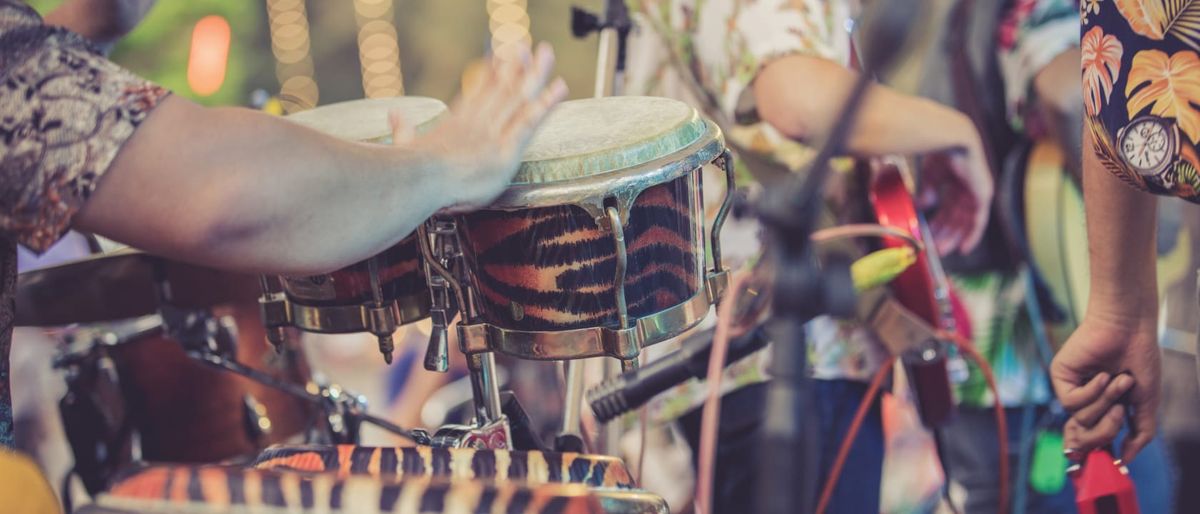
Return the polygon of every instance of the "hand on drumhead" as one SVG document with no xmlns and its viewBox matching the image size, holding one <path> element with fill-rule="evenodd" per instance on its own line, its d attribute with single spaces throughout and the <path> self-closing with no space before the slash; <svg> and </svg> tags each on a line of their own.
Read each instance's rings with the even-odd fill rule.
<svg viewBox="0 0 1200 514">
<path fill-rule="evenodd" d="M 963 152 L 946 152 L 925 156 L 921 162 L 921 189 L 918 193 L 919 208 L 926 209 L 936 205 L 936 212 L 929 221 L 931 234 L 939 254 L 944 255 L 957 251 L 964 254 L 975 248 L 981 240 L 987 225 L 993 192 L 993 182 L 991 172 L 980 148 Z"/>
<path fill-rule="evenodd" d="M 436 157 L 446 164 L 450 210 L 466 210 L 486 206 L 508 186 L 520 163 L 522 155 L 534 132 L 552 108 L 566 97 L 567 88 L 561 77 L 551 80 L 555 59 L 554 54 L 549 44 L 541 43 L 534 54 L 527 48 L 512 59 L 492 61 L 481 80 L 465 88 L 460 97 L 454 101 L 448 114 L 431 132 L 414 138 L 414 147 L 432 149 Z"/>
</svg>

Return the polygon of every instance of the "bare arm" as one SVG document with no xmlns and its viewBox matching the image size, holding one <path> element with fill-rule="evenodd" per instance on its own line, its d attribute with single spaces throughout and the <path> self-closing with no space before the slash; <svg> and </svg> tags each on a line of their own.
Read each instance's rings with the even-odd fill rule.
<svg viewBox="0 0 1200 514">
<path fill-rule="evenodd" d="M 1160 380 L 1160 360 L 1157 339 L 1157 288 L 1155 264 L 1156 198 L 1123 185 L 1107 171 L 1094 151 L 1090 134 L 1085 134 L 1083 160 L 1084 189 L 1089 241 L 1091 282 L 1087 312 L 1081 325 L 1055 356 L 1050 371 L 1056 393 L 1072 417 L 1064 428 L 1067 448 L 1086 450 L 1112 441 L 1125 423 L 1126 406 L 1119 403 L 1126 391 L 1134 414 L 1131 432 L 1122 449 L 1122 458 L 1130 459 L 1155 436 Z M 1118 377 L 1122 373 L 1129 373 L 1133 378 Z"/>
<path fill-rule="evenodd" d="M 953 250 L 968 251 L 978 244 L 985 230 L 993 191 L 992 180 L 980 137 L 973 123 L 961 112 L 929 100 L 900 93 L 881 85 L 871 85 L 845 147 L 853 154 L 870 157 L 897 154 L 905 155 L 950 152 L 959 155 L 959 160 L 950 161 L 950 181 L 943 176 L 927 181 L 942 190 L 942 206 L 931 224 L 937 246 L 943 254 Z M 859 74 L 839 64 L 817 57 L 794 55 L 771 61 L 759 72 L 753 84 L 755 99 L 761 117 L 789 138 L 804 142 L 819 142 L 825 139 L 834 125 Z"/>
<path fill-rule="evenodd" d="M 66 0 L 57 8 L 46 15 L 44 20 L 47 25 L 61 26 L 79 34 L 103 46 L 112 44 L 129 32 L 137 25 L 157 0 Z"/>
<path fill-rule="evenodd" d="M 172 96 L 155 109 L 126 143 L 76 219 L 75 226 L 161 255 L 238 270 L 301 273 L 329 271 L 375 254 L 410 234 L 423 220 L 444 206 L 484 206 L 505 188 L 515 172 L 527 140 L 549 109 L 566 95 L 561 79 L 546 87 L 554 57 L 548 46 L 540 49 L 536 64 L 511 63 L 489 71 L 488 87 L 466 93 L 431 133 L 395 146 L 367 145 L 338 140 L 275 117 L 243 109 L 208 109 Z"/>
<path fill-rule="evenodd" d="M 961 112 L 924 98 L 901 94 L 884 86 L 872 85 L 864 101 L 856 126 L 847 143 L 847 148 L 853 153 L 866 156 L 882 156 L 892 154 L 910 154 L 949 150 L 973 151 L 981 146 L 980 139 L 971 121 Z M 794 55 L 775 60 L 764 67 L 755 79 L 754 91 L 759 111 L 764 119 L 790 138 L 805 142 L 820 142 L 827 136 L 837 118 L 858 74 L 836 63 L 817 57 Z M 797 77 L 821 77 L 817 80 L 800 81 Z"/>
</svg>

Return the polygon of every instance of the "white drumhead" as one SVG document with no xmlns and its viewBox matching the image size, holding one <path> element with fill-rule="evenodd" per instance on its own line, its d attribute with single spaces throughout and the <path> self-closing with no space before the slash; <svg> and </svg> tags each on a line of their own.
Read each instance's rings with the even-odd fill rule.
<svg viewBox="0 0 1200 514">
<path fill-rule="evenodd" d="M 557 107 L 535 134 L 514 180 L 514 184 L 545 183 L 589 176 L 633 167 L 668 155 L 686 147 L 699 139 L 706 131 L 705 122 L 690 105 L 673 99 L 654 97 L 628 97 L 624 96 L 567 101 Z"/>
<path fill-rule="evenodd" d="M 351 141 L 389 143 L 391 139 L 391 132 L 388 122 L 388 114 L 391 109 L 399 109 L 405 120 L 419 131 L 428 128 L 447 111 L 446 105 L 438 99 L 410 96 L 402 97 L 363 99 L 335 103 L 288 115 L 287 119 L 333 136 Z"/>
</svg>

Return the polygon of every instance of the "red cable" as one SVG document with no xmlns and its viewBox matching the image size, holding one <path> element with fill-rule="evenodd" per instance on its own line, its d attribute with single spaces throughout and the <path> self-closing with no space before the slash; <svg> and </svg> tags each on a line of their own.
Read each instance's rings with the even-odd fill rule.
<svg viewBox="0 0 1200 514">
<path fill-rule="evenodd" d="M 971 342 L 957 333 L 942 332 L 938 335 L 950 341 L 961 351 L 975 362 L 983 373 L 990 389 L 993 394 L 993 406 L 999 443 L 999 489 L 1000 495 L 998 507 L 998 513 L 1003 514 L 1008 513 L 1009 486 L 1008 436 L 1006 418 L 992 369 L 983 357 L 976 351 Z"/>
<path fill-rule="evenodd" d="M 999 465 L 999 487 L 1000 497 L 998 507 L 999 514 L 1008 513 L 1009 485 L 1008 436 L 1005 415 L 992 369 L 973 347 L 970 341 L 955 333 L 942 332 L 938 335 L 950 341 L 978 365 L 983 373 L 994 398 L 993 406 L 997 431 L 1000 460 Z M 829 476 L 823 488 L 816 513 L 823 514 L 828 506 L 853 442 L 856 438 L 870 406 L 879 394 L 883 380 L 891 370 L 896 360 L 894 356 L 886 361 L 875 374 L 869 387 L 841 444 L 836 458 L 830 470 Z"/>
<path fill-rule="evenodd" d="M 823 514 L 829 503 L 854 440 L 855 440 L 868 411 L 875 398 L 879 395 L 883 381 L 887 377 L 897 358 L 893 356 L 888 358 L 874 375 L 864 399 L 860 403 L 854 418 L 839 448 L 837 456 L 830 470 L 829 477 L 822 490 L 816 513 Z"/>
</svg>

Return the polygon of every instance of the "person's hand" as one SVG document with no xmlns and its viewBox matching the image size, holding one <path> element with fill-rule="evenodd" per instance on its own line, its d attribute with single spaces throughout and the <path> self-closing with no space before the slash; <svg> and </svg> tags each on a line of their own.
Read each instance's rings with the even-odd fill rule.
<svg viewBox="0 0 1200 514">
<path fill-rule="evenodd" d="M 981 145 L 977 138 L 963 151 L 944 152 L 924 156 L 921 160 L 920 190 L 918 194 L 918 207 L 922 209 L 937 207 L 935 216 L 929 220 L 930 230 L 939 254 L 944 255 L 957 251 L 965 254 L 977 246 L 983 237 L 988 221 L 993 193 L 993 178 Z"/>
<path fill-rule="evenodd" d="M 393 112 L 391 120 L 395 143 L 415 151 L 430 153 L 432 158 L 445 165 L 449 211 L 464 211 L 488 205 L 509 185 L 521 162 L 521 158 L 535 130 L 554 106 L 566 97 L 567 87 L 561 78 L 550 79 L 555 60 L 554 54 L 549 44 L 541 43 L 533 55 L 526 49 L 518 58 L 507 61 L 493 61 L 483 79 L 465 89 L 459 98 L 454 101 L 448 114 L 428 133 L 413 138 L 411 129 Z"/>
<path fill-rule="evenodd" d="M 1124 424 L 1128 414 L 1127 409 L 1132 409 L 1132 427 L 1120 451 L 1120 458 L 1130 461 L 1155 436 L 1160 389 L 1160 359 L 1155 319 L 1094 315 L 1090 313 L 1059 351 L 1052 362 L 1050 371 L 1052 383 L 1058 397 L 1071 416 L 1064 428 L 1064 444 L 1067 449 L 1084 452 L 1112 442 Z"/>
</svg>

